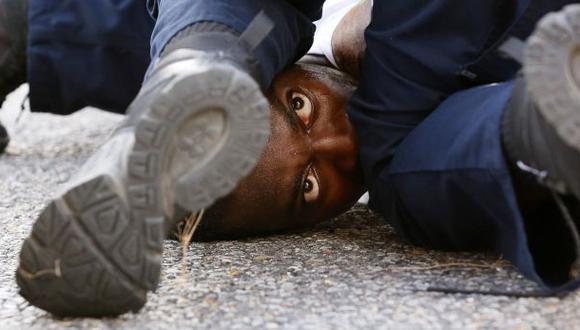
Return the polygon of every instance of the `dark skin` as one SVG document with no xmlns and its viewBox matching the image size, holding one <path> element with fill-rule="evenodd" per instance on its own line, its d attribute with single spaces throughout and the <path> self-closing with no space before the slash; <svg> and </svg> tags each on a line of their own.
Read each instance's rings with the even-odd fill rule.
<svg viewBox="0 0 580 330">
<path fill-rule="evenodd" d="M 346 106 L 355 86 L 334 81 L 325 76 L 326 69 L 321 70 L 312 65 L 294 65 L 276 77 L 268 93 L 272 112 L 272 133 L 260 160 L 251 174 L 242 180 L 236 190 L 220 202 L 221 214 L 212 218 L 203 228 L 217 238 L 266 233 L 307 226 L 332 218 L 348 210 L 365 191 L 359 170 L 356 135 L 346 113 Z"/>
<path fill-rule="evenodd" d="M 255 169 L 239 183 L 237 189 L 209 210 L 196 237 L 200 239 L 230 238 L 250 235 L 271 233 L 308 226 L 330 219 L 350 209 L 365 191 L 359 167 L 356 135 L 346 113 L 347 102 L 355 87 L 350 76 L 358 77 L 365 48 L 363 32 L 370 20 L 370 0 L 358 4 L 341 21 L 332 37 L 332 47 L 340 69 L 351 76 L 341 74 L 319 65 L 298 64 L 290 67 L 275 78 L 267 94 L 272 109 L 272 135 Z"/>
</svg>

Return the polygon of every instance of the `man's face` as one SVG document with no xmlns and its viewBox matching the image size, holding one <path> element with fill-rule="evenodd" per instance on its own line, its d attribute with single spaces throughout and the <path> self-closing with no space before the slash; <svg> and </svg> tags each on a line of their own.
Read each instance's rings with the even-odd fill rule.
<svg viewBox="0 0 580 330">
<path fill-rule="evenodd" d="M 327 77 L 325 70 L 313 70 L 311 66 L 296 65 L 277 76 L 267 94 L 270 101 L 272 114 L 272 135 L 256 167 L 249 176 L 242 180 L 235 191 L 219 203 L 223 210 L 204 225 L 202 236 L 217 237 L 227 237 L 271 232 L 300 227 L 329 219 L 342 213 L 352 206 L 364 191 L 359 172 L 357 158 L 357 145 L 354 131 L 345 111 L 348 98 L 352 91 L 351 85 L 338 83 Z"/>
</svg>

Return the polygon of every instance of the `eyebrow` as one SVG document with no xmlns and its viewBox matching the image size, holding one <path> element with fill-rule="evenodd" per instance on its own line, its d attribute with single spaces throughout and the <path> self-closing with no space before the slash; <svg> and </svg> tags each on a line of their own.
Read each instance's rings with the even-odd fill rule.
<svg viewBox="0 0 580 330">
<path fill-rule="evenodd" d="M 306 170 L 305 168 L 300 171 L 301 174 L 295 177 L 292 187 L 290 198 L 290 203 L 288 203 L 288 212 L 290 215 L 294 215 L 298 206 L 300 196 L 302 193 L 304 182 L 304 174 Z"/>
<path fill-rule="evenodd" d="M 278 97 L 274 91 L 273 96 L 269 101 L 273 110 L 279 112 L 283 116 L 284 120 L 290 127 L 294 132 L 298 132 L 301 128 L 297 118 L 294 112 L 287 108 L 284 104 Z"/>
<path fill-rule="evenodd" d="M 291 216 L 295 215 L 298 204 L 299 198 L 302 192 L 305 176 L 306 171 L 311 164 L 307 164 L 299 173 L 294 179 L 292 186 L 289 204 L 288 202 L 287 214 Z M 284 120 L 290 127 L 294 132 L 298 132 L 301 128 L 300 124 L 297 121 L 296 115 L 287 108 L 278 97 L 277 93 L 273 92 L 271 97 L 269 101 L 273 110 L 278 112 L 283 116 Z"/>
</svg>

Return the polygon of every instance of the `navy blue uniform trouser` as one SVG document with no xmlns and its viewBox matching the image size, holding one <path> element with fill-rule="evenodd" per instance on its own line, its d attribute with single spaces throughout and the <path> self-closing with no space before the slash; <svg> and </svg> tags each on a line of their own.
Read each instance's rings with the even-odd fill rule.
<svg viewBox="0 0 580 330">
<path fill-rule="evenodd" d="M 580 283 L 548 283 L 537 271 L 501 145 L 500 122 L 513 90 L 512 79 L 519 68 L 518 64 L 495 52 L 498 46 L 511 36 L 526 39 L 533 27 L 533 23 L 547 11 L 557 9 L 569 1 L 558 0 L 470 1 L 433 0 L 415 1 L 375 1 L 372 22 L 366 33 L 368 51 L 361 85 L 351 100 L 348 111 L 358 131 L 362 164 L 371 195 L 371 207 L 383 215 L 409 242 L 438 248 L 456 250 L 491 249 L 513 262 L 526 276 L 552 290 L 572 289 Z M 255 52 L 265 77 L 269 79 L 308 49 L 313 30 L 311 21 L 319 15 L 321 1 L 271 1 L 183 0 L 149 1 L 146 8 L 144 0 L 31 0 L 28 70 L 33 110 L 67 114 L 89 105 L 122 113 L 138 91 L 151 58 L 155 59 L 172 36 L 187 25 L 201 21 L 217 21 L 242 31 L 261 8 L 277 23 L 275 30 Z M 493 82 L 502 83 L 480 87 L 473 87 Z"/>
<path fill-rule="evenodd" d="M 28 80 L 31 87 L 30 96 L 32 110 L 68 114 L 88 105 L 116 112 L 123 113 L 138 91 L 152 58 L 156 58 L 176 32 L 195 22 L 206 21 L 218 21 L 242 32 L 259 11 L 263 10 L 276 24 L 274 30 L 254 52 L 262 67 L 263 78 L 269 82 L 274 74 L 306 52 L 310 46 L 314 30 L 312 22 L 320 16 L 323 1 L 298 0 L 288 1 L 276 0 L 229 1 L 225 0 L 202 1 L 198 0 L 171 0 L 165 1 L 139 0 L 30 0 L 28 58 Z"/>
</svg>

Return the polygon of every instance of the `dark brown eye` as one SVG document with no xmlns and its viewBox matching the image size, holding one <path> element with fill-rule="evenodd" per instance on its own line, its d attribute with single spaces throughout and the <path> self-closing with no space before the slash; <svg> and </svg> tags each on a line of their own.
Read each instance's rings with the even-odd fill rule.
<svg viewBox="0 0 580 330">
<path fill-rule="evenodd" d="M 306 179 L 304 183 L 304 192 L 307 193 L 311 192 L 314 186 L 312 182 L 308 179 Z"/>
<path fill-rule="evenodd" d="M 320 193 L 320 184 L 313 168 L 311 168 L 308 173 L 303 185 L 304 199 L 307 203 L 315 202 L 318 198 Z"/>
<path fill-rule="evenodd" d="M 296 92 L 291 94 L 290 105 L 300 119 L 306 127 L 309 127 L 312 121 L 312 117 L 313 111 L 312 104 L 310 100 L 306 95 Z"/>
<path fill-rule="evenodd" d="M 304 106 L 304 102 L 301 98 L 297 97 L 296 97 L 292 99 L 292 104 L 293 110 L 298 111 L 296 110 L 301 110 Z"/>
</svg>

